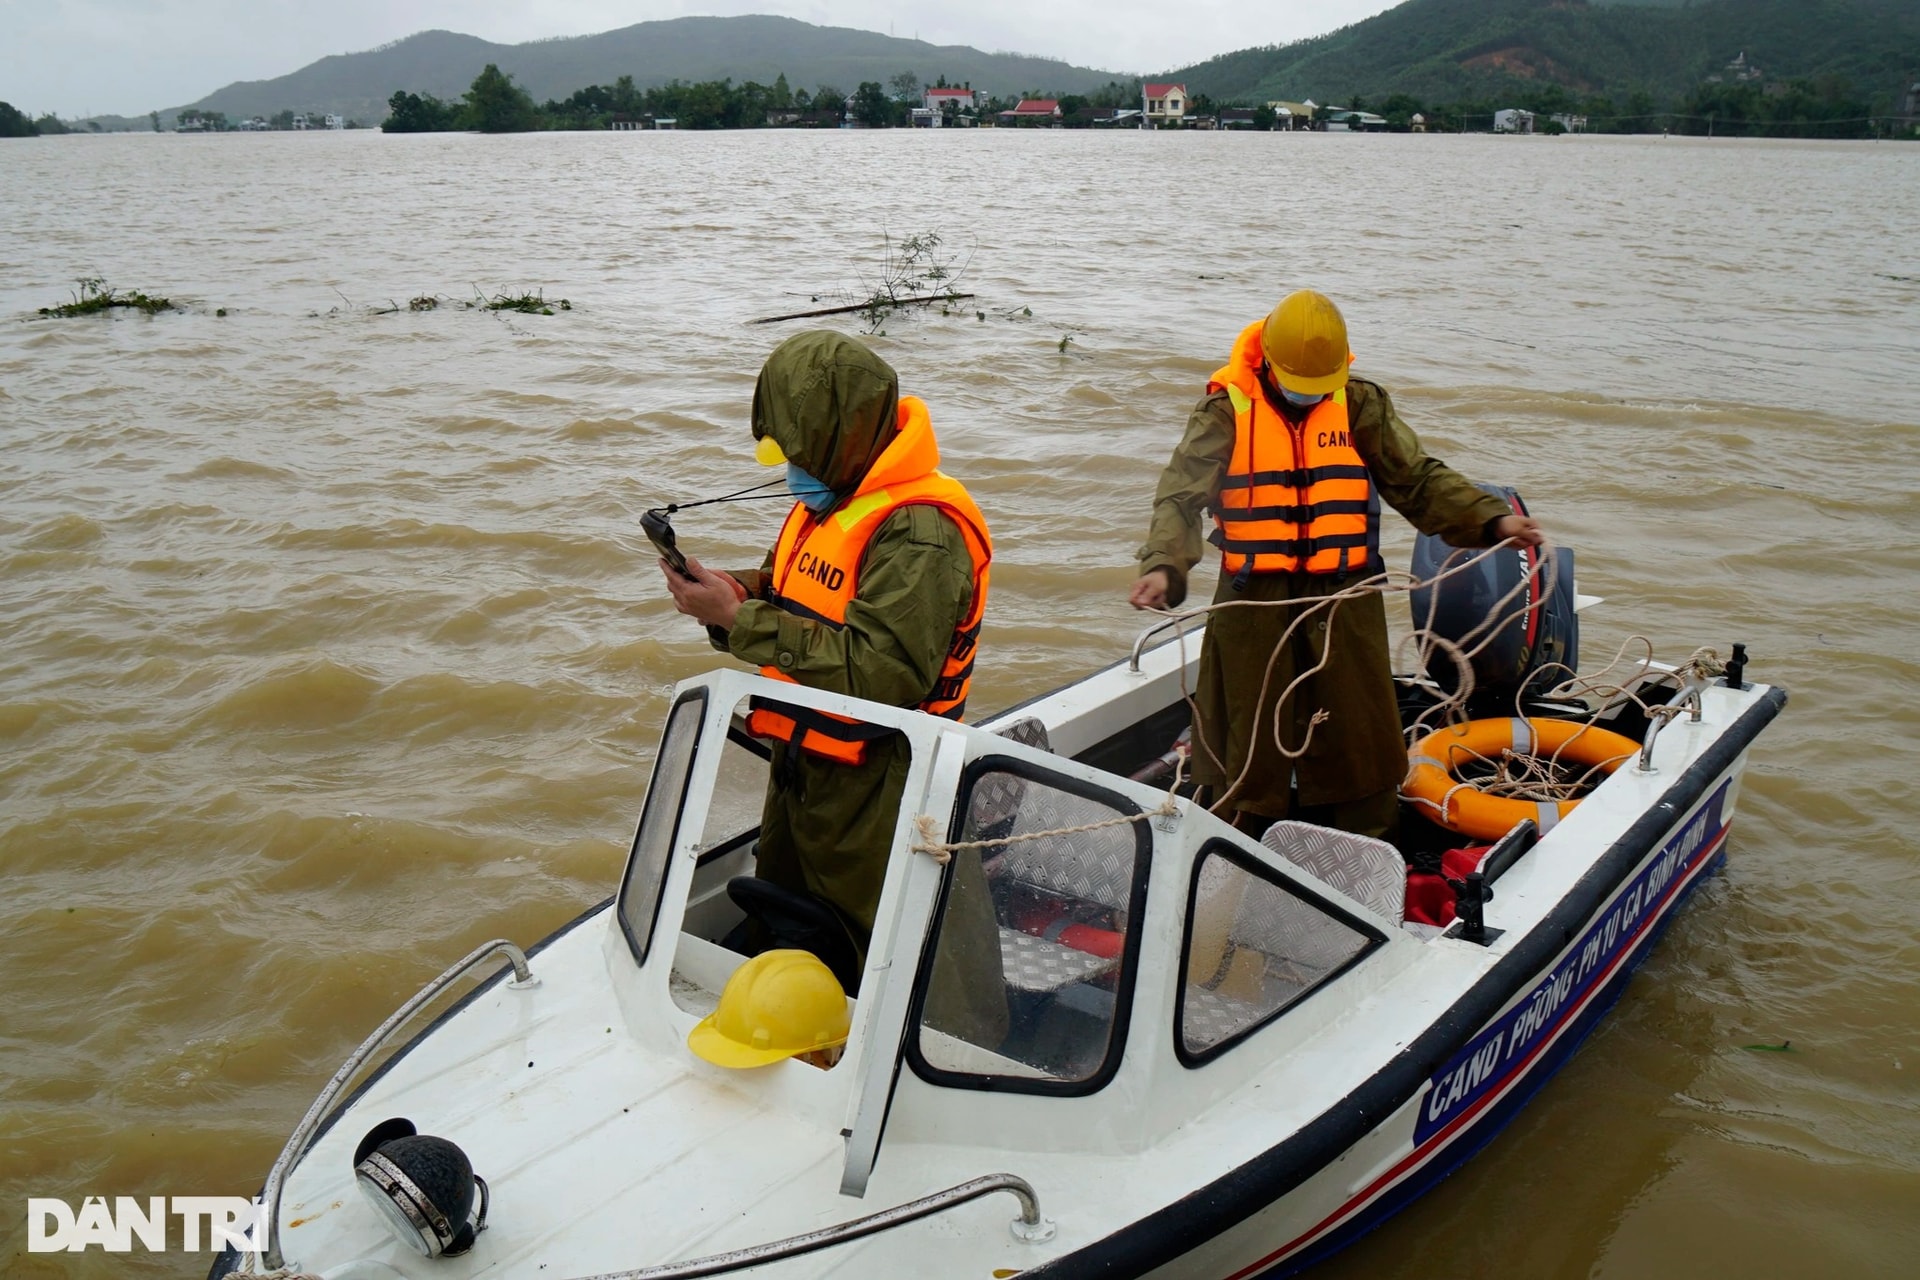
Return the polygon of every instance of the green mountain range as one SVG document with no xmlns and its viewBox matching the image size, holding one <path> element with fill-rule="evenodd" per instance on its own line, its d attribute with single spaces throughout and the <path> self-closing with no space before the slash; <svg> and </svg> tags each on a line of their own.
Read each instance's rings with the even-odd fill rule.
<svg viewBox="0 0 1920 1280">
<path fill-rule="evenodd" d="M 1684 97 L 1741 55 L 1755 80 L 1842 79 L 1876 112 L 1898 111 L 1907 87 L 1920 77 L 1920 5 L 1910 0 L 1494 0 L 1409 0 L 1391 10 L 1328 34 L 1290 44 L 1232 52 L 1171 72 L 1167 77 L 1220 101 L 1375 101 L 1399 93 L 1429 103 L 1492 99 L 1557 86 L 1573 98 L 1640 93 L 1670 101 Z"/>
<path fill-rule="evenodd" d="M 386 116 L 388 99 L 397 91 L 458 100 L 487 63 L 498 64 L 538 101 L 564 99 L 578 89 L 631 76 L 641 89 L 675 80 L 695 82 L 727 78 L 771 84 L 782 73 L 795 89 L 828 84 L 850 93 L 863 81 L 884 82 L 908 71 L 930 84 L 938 77 L 1000 95 L 1028 92 L 1084 92 L 1105 84 L 1114 74 L 1035 56 L 989 53 L 965 46 L 943 46 L 846 28 L 817 26 L 779 16 L 686 17 L 642 23 L 602 34 L 504 45 L 446 31 L 427 31 L 370 51 L 327 57 L 281 78 L 233 83 L 192 104 L 161 112 L 164 121 L 190 107 L 239 119 L 283 111 L 332 112 L 373 125 Z"/>
</svg>

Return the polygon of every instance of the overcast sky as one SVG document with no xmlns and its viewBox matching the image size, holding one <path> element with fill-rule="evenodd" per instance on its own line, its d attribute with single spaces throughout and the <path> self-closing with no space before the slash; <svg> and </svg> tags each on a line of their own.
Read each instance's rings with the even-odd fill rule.
<svg viewBox="0 0 1920 1280">
<path fill-rule="evenodd" d="M 443 28 L 502 43 L 606 31 L 644 21 L 692 15 L 775 13 L 822 25 L 854 27 L 937 43 L 1045 55 L 1104 69 L 1135 72 L 1168 69 L 1227 51 L 1319 34 L 1390 8 L 1395 0 L 1280 0 L 1262 5 L 1215 0 L 979 0 L 932 9 L 896 0 L 843 0 L 831 5 L 798 0 L 89 0 L 0 0 L 0 98 L 29 113 L 134 115 L 193 102 L 234 81 L 276 79 L 329 54 L 366 50 L 426 29 Z"/>
</svg>

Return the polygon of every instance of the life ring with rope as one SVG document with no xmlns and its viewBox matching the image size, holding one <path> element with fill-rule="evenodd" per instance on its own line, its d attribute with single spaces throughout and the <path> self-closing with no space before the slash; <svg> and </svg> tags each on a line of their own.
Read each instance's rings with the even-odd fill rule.
<svg viewBox="0 0 1920 1280">
<path fill-rule="evenodd" d="M 1640 745 L 1623 735 L 1579 721 L 1538 718 L 1488 718 L 1439 729 L 1420 740 L 1409 752 L 1409 772 L 1400 789 L 1403 798 L 1428 809 L 1436 822 L 1448 830 L 1486 840 L 1497 840 L 1523 819 L 1533 819 L 1543 834 L 1572 811 L 1580 800 L 1537 801 L 1487 794 L 1454 772 L 1473 762 L 1499 759 L 1503 753 L 1549 758 L 1552 762 L 1587 766 L 1587 773 L 1611 774 L 1622 761 L 1638 753 Z"/>
</svg>

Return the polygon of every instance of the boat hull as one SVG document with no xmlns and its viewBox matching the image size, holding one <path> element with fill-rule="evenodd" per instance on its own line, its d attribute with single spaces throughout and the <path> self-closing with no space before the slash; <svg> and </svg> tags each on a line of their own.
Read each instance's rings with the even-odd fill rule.
<svg viewBox="0 0 1920 1280">
<path fill-rule="evenodd" d="M 1485 1146 L 1573 1054 L 1618 998 L 1690 891 L 1722 864 L 1747 746 L 1784 705 L 1785 692 L 1771 689 L 1675 780 L 1663 797 L 1611 846 L 1560 905 L 1520 938 L 1478 984 L 1381 1071 L 1311 1125 L 1211 1184 L 1100 1241 L 1028 1271 L 1031 1280 L 1148 1277 L 1158 1280 L 1248 1280 L 1297 1274 L 1379 1226 Z"/>
</svg>

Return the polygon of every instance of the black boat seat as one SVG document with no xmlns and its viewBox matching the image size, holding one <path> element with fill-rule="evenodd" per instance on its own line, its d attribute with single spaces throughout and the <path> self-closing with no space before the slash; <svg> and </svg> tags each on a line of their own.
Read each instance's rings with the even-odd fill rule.
<svg viewBox="0 0 1920 1280">
<path fill-rule="evenodd" d="M 846 925 L 832 906 L 811 894 L 795 891 L 754 876 L 736 876 L 727 882 L 727 894 L 748 918 L 738 927 L 721 944 L 746 955 L 785 947 L 811 952 L 825 964 L 849 995 L 857 995 L 860 981 L 859 954 Z M 758 923 L 760 937 L 754 938 L 745 926 Z"/>
</svg>

